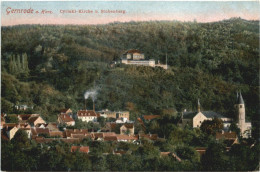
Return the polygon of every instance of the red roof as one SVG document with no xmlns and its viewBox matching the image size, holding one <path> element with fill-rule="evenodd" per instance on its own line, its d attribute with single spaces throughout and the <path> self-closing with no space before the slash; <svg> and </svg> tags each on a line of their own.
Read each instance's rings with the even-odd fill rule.
<svg viewBox="0 0 260 172">
<path fill-rule="evenodd" d="M 64 138 L 64 132 L 58 131 L 51 131 L 49 132 L 50 136 L 54 137 L 52 136 L 58 136 L 62 138 L 63 136 Z"/>
<path fill-rule="evenodd" d="M 86 129 L 66 129 L 65 131 L 66 137 L 71 137 L 71 134 L 87 134 L 88 132 L 88 130 Z"/>
<path fill-rule="evenodd" d="M 76 152 L 78 150 L 80 152 L 84 153 L 88 153 L 89 151 L 89 147 L 87 146 L 71 146 L 71 152 Z"/>
<path fill-rule="evenodd" d="M 17 116 L 23 120 L 27 120 L 33 115 L 31 114 L 22 114 Z"/>
<path fill-rule="evenodd" d="M 145 115 L 143 116 L 145 120 L 149 120 L 157 118 L 160 118 L 160 115 Z"/>
<path fill-rule="evenodd" d="M 134 127 L 133 123 L 125 123 L 121 126 L 124 126 L 129 129 L 132 129 Z"/>
<path fill-rule="evenodd" d="M 133 54 L 134 53 L 138 53 L 142 54 L 143 53 L 139 50 L 135 49 L 132 49 L 127 51 L 123 54 L 129 54 L 127 53 Z"/>
<path fill-rule="evenodd" d="M 222 132 L 217 132 L 216 135 L 216 139 L 231 139 L 235 140 L 237 138 L 237 134 L 234 132 L 228 132 L 220 133 Z"/>
<path fill-rule="evenodd" d="M 38 143 L 48 143 L 54 141 L 62 141 L 68 143 L 78 143 L 79 141 L 79 139 L 77 138 L 70 139 L 64 138 L 49 138 L 37 137 L 33 139 Z"/>
<path fill-rule="evenodd" d="M 117 134 L 117 140 L 139 140 L 137 138 L 133 136 L 125 135 Z"/>
<path fill-rule="evenodd" d="M 34 135 L 45 134 L 50 135 L 50 133 L 48 128 L 31 128 L 32 135 Z"/>
<path fill-rule="evenodd" d="M 66 122 L 72 122 L 75 120 L 73 119 L 67 114 L 60 114 L 59 117 L 61 120 L 61 121 Z"/>
<path fill-rule="evenodd" d="M 104 141 L 117 141 L 117 136 L 105 136 L 104 139 Z"/>
<path fill-rule="evenodd" d="M 77 112 L 77 116 L 81 116 L 79 117 L 84 116 L 93 116 L 97 117 L 97 115 L 95 111 L 91 110 L 81 110 Z"/>
</svg>

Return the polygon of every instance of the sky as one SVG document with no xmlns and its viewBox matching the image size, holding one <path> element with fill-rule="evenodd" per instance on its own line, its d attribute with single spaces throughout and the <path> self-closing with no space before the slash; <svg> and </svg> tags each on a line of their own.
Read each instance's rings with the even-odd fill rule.
<svg viewBox="0 0 260 172">
<path fill-rule="evenodd" d="M 23 24 L 78 24 L 82 25 L 91 24 L 105 24 L 113 22 L 145 21 L 156 20 L 171 20 L 185 21 L 210 22 L 218 21 L 235 17 L 240 17 L 249 20 L 259 20 L 259 1 L 177 1 L 72 1 L 17 1 L 19 2 L 11 1 L 1 1 L 1 22 L 2 26 L 9 26 Z M 81 10 L 92 10 L 94 13 L 79 13 Z M 107 10 L 114 11 L 117 13 L 107 13 Z M 106 13 L 100 13 L 105 9 Z M 46 13 L 47 10 L 50 13 Z M 24 14 L 24 9 L 26 10 Z"/>
</svg>

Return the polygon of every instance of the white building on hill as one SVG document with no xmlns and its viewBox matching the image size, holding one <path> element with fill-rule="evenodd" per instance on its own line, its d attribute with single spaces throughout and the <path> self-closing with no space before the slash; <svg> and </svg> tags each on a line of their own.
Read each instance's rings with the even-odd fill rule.
<svg viewBox="0 0 260 172">
<path fill-rule="evenodd" d="M 129 50 L 122 55 L 121 62 L 122 64 L 133 65 L 138 65 L 154 67 L 161 67 L 165 69 L 169 68 L 168 67 L 167 65 L 159 64 L 161 63 L 156 64 L 154 59 L 145 60 L 144 54 L 141 51 L 134 49 L 130 50 Z"/>
</svg>

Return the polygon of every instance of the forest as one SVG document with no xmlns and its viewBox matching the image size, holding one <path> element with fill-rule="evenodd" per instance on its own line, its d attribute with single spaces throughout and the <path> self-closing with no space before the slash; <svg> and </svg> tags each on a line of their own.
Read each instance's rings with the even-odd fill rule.
<svg viewBox="0 0 260 172">
<path fill-rule="evenodd" d="M 181 115 L 184 109 L 188 111 L 196 111 L 198 98 L 200 99 L 201 109 L 219 112 L 235 119 L 234 105 L 236 100 L 236 92 L 241 90 L 245 103 L 247 120 L 252 122 L 253 130 L 252 135 L 257 141 L 259 137 L 259 39 L 259 21 L 249 21 L 239 18 L 232 18 L 224 21 L 205 23 L 169 21 L 114 23 L 103 25 L 24 25 L 1 27 L 1 52 L 1 112 L 9 114 L 28 113 L 38 113 L 49 122 L 56 121 L 60 110 L 64 108 L 71 108 L 74 112 L 84 108 L 84 93 L 88 90 L 97 90 L 98 94 L 95 101 L 96 110 L 108 109 L 113 110 L 130 110 L 130 118 L 134 120 L 142 115 L 170 115 L 176 118 Z M 140 146 L 132 148 L 133 153 L 119 158 L 113 155 L 105 157 L 100 154 L 82 158 L 88 165 L 84 170 L 149 170 L 153 169 L 164 170 L 196 170 L 200 169 L 209 170 L 203 163 L 207 163 L 205 159 L 200 163 L 195 154 L 192 158 L 188 157 L 186 161 L 168 166 L 170 161 L 169 157 L 163 160 L 158 158 L 158 150 L 163 147 L 147 143 L 147 147 Z M 168 71 L 158 67 L 154 68 L 144 66 L 133 66 L 118 64 L 111 66 L 112 61 L 119 61 L 122 54 L 129 49 L 137 49 L 143 52 L 146 59 L 155 59 L 165 64 L 167 55 Z M 41 169 L 65 170 L 61 165 L 58 169 L 52 169 L 60 164 L 71 162 L 78 157 L 85 155 L 64 152 L 67 145 L 58 146 L 60 144 L 49 145 L 52 151 L 61 154 L 56 166 L 46 162 L 48 167 L 42 164 Z M 256 163 L 251 148 L 237 146 L 236 150 L 222 156 L 220 164 L 228 158 L 232 159 L 233 164 L 224 164 L 232 170 L 242 169 L 236 166 L 239 159 L 235 153 L 241 149 L 244 153 L 242 159 L 250 155 L 247 163 Z M 40 160 L 56 154 L 36 153 L 40 148 L 30 142 L 30 146 L 22 144 L 25 150 L 20 151 L 23 156 L 35 152 L 35 156 Z M 210 150 L 215 154 L 220 153 L 223 148 L 221 143 L 211 145 Z M 15 109 L 15 105 L 24 105 L 33 106 L 33 108 L 23 111 Z M 17 149 L 14 143 L 6 144 L 6 149 L 13 153 Z M 137 162 L 129 169 L 124 158 Z M 69 164 L 73 170 L 80 170 L 76 160 L 74 164 Z M 36 170 L 38 160 L 32 159 L 36 164 L 25 169 Z M 92 109 L 92 99 L 87 99 L 87 109 Z M 191 152 L 195 150 L 189 147 L 180 149 L 184 152 Z M 147 165 L 149 159 L 155 162 L 153 167 Z M 168 130 L 177 131 L 178 129 L 175 124 Z M 178 131 L 183 135 L 187 132 L 192 132 L 196 135 L 196 131 Z M 95 169 L 97 161 L 103 166 Z M 187 143 L 184 139 L 177 143 Z M 115 164 L 121 162 L 122 167 Z M 16 163 L 25 164 L 17 160 Z M 48 145 L 42 149 L 47 150 Z M 220 169 L 211 167 L 216 170 L 224 170 Z M 147 151 L 148 148 L 155 151 Z M 254 170 L 247 168 L 243 170 Z M 212 153 L 208 153 L 209 158 Z M 53 163 L 57 161 L 49 161 Z"/>
</svg>

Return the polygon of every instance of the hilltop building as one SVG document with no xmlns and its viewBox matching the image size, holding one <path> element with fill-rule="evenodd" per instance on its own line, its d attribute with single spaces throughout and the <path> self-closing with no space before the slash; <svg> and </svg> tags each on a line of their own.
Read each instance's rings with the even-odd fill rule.
<svg viewBox="0 0 260 172">
<path fill-rule="evenodd" d="M 154 59 L 145 60 L 145 56 L 144 55 L 140 50 L 132 49 L 127 51 L 122 55 L 121 62 L 122 64 L 133 65 L 138 65 L 154 67 L 161 67 L 165 69 L 169 68 L 168 67 L 166 63 L 166 65 L 160 64 L 159 60 L 157 65 Z"/>
</svg>

